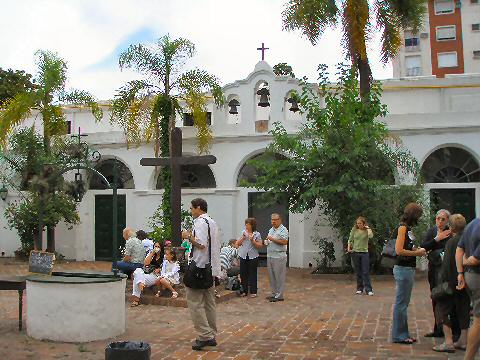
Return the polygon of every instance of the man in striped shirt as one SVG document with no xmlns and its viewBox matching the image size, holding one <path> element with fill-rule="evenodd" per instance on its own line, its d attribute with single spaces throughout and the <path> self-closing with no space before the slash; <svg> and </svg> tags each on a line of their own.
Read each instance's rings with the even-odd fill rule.
<svg viewBox="0 0 480 360">
<path fill-rule="evenodd" d="M 240 271 L 238 264 L 237 265 L 238 259 L 238 254 L 236 246 L 235 248 L 236 239 L 231 239 L 228 244 L 228 246 L 225 246 L 221 249 L 220 256 L 222 272 L 225 271 L 228 277 L 230 277 L 238 275 Z"/>
</svg>

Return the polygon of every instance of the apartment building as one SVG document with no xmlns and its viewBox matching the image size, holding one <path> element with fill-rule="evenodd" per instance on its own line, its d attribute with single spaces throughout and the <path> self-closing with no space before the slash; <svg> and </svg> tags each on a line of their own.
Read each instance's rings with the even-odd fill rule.
<svg viewBox="0 0 480 360">
<path fill-rule="evenodd" d="M 397 56 L 393 62 L 393 74 L 395 78 L 415 76 L 423 76 L 434 75 L 438 77 L 444 77 L 448 74 L 480 73 L 480 0 L 428 0 L 428 7 L 423 27 L 418 34 L 408 29 L 403 32 L 403 44 Z"/>
</svg>

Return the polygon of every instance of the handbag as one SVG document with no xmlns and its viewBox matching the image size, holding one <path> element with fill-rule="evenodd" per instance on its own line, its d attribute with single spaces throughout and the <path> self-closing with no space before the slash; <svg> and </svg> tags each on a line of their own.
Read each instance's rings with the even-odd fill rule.
<svg viewBox="0 0 480 360">
<path fill-rule="evenodd" d="M 193 251 L 196 251 L 193 246 L 190 253 L 190 260 L 186 267 L 184 276 L 183 281 L 186 287 L 194 289 L 207 289 L 213 286 L 214 282 L 212 273 L 211 262 L 211 237 L 210 228 L 208 220 L 204 218 L 207 224 L 208 228 L 209 259 L 209 263 L 205 265 L 205 268 L 198 268 L 193 258 Z"/>
<path fill-rule="evenodd" d="M 393 268 L 397 263 L 397 257 L 395 247 L 396 242 L 396 238 L 392 238 L 394 239 L 387 240 L 384 245 L 382 250 L 381 257 L 381 263 L 380 261 L 381 266 L 388 268 Z"/>
<path fill-rule="evenodd" d="M 434 287 L 431 292 L 431 296 L 432 300 L 438 300 L 453 295 L 453 290 L 448 282 L 444 282 Z"/>
</svg>

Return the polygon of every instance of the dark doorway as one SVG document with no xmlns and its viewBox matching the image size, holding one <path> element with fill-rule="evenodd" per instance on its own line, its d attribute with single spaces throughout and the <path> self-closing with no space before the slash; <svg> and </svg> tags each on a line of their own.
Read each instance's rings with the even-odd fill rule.
<svg viewBox="0 0 480 360">
<path fill-rule="evenodd" d="M 431 189 L 430 194 L 431 208 L 434 213 L 440 209 L 446 209 L 454 213 L 458 213 L 463 215 L 468 223 L 476 217 L 475 212 L 475 189 Z"/>
<path fill-rule="evenodd" d="M 95 260 L 112 261 L 113 249 L 112 238 L 113 236 L 112 195 L 95 195 Z M 126 195 L 118 195 L 117 202 L 117 246 L 122 248 L 125 244 L 122 234 L 123 230 L 126 226 Z M 120 255 L 117 248 L 117 259 Z"/>
<path fill-rule="evenodd" d="M 250 192 L 248 195 L 248 217 L 254 217 L 257 222 L 257 231 L 260 232 L 262 239 L 265 239 L 271 227 L 271 213 L 277 213 L 281 215 L 283 225 L 289 228 L 288 205 L 286 201 L 264 206 L 261 202 L 260 196 L 264 193 L 261 192 Z M 266 254 L 267 252 L 266 247 L 259 249 L 260 257 L 259 266 L 266 267 Z M 288 265 L 288 257 L 290 241 L 287 250 L 287 267 Z"/>
</svg>

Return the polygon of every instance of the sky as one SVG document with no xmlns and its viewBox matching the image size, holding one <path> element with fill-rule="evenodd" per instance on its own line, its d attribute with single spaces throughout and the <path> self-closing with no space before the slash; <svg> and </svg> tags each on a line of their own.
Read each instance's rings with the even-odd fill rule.
<svg viewBox="0 0 480 360">
<path fill-rule="evenodd" d="M 35 51 L 40 49 L 55 51 L 68 63 L 68 88 L 75 88 L 89 91 L 100 100 L 110 100 L 117 89 L 130 80 L 140 77 L 129 69 L 121 71 L 118 66 L 118 55 L 131 44 L 150 43 L 168 33 L 173 38 L 184 37 L 196 44 L 196 55 L 186 63 L 186 69 L 200 68 L 218 77 L 222 85 L 243 79 L 252 72 L 257 62 L 261 60 L 261 52 L 256 50 L 264 42 L 266 47 L 265 60 L 273 67 L 276 63 L 285 62 L 291 65 L 297 77 L 307 76 L 310 82 L 315 82 L 318 76 L 316 70 L 320 63 L 328 64 L 334 73 L 334 65 L 345 60 L 341 45 L 341 32 L 337 29 L 328 29 L 315 47 L 298 32 L 283 31 L 281 14 L 287 0 L 37 0 L 0 0 L 0 67 L 26 71 L 35 75 Z M 383 65 L 379 59 L 379 37 L 374 35 L 368 52 L 374 77 L 379 79 L 392 78 L 391 64 Z"/>
</svg>

